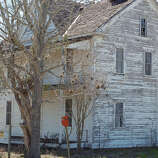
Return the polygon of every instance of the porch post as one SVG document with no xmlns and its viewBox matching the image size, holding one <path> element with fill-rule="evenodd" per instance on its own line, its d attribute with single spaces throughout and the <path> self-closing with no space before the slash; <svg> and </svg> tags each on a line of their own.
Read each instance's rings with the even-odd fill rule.
<svg viewBox="0 0 158 158">
<path fill-rule="evenodd" d="M 63 115 L 64 107 L 64 100 L 62 96 L 63 96 L 63 92 L 64 91 L 60 90 L 60 102 L 59 115 L 59 143 L 62 143 L 62 128 L 63 130 L 61 123 L 61 119 Z"/>
</svg>

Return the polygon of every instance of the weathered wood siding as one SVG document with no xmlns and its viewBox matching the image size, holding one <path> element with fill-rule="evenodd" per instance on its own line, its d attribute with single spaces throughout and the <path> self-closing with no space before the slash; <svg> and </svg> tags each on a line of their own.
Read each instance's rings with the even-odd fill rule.
<svg viewBox="0 0 158 158">
<path fill-rule="evenodd" d="M 43 98 L 44 102 L 41 108 L 41 137 L 44 138 L 46 137 L 51 138 L 56 136 L 60 138 L 58 139 L 61 141 L 65 134 L 64 127 L 62 127 L 61 122 L 61 118 L 66 115 L 65 114 L 65 103 L 66 97 L 59 97 L 59 90 L 44 90 L 43 93 Z M 6 124 L 6 105 L 7 101 L 12 101 L 12 136 L 23 136 L 23 134 L 19 124 L 22 120 L 21 119 L 21 115 L 17 104 L 13 94 L 11 93 L 6 93 L 6 97 L 5 95 L 2 95 L 2 97 L 0 92 L 0 113 L 1 111 L 0 120 L 0 132 L 4 132 L 4 137 L 0 137 L 0 143 L 8 143 L 8 127 Z M 90 41 L 86 40 L 87 41 L 77 42 L 74 44 L 70 44 L 69 48 L 74 49 L 79 49 L 73 53 L 73 62 L 76 63 L 74 67 L 75 74 L 76 73 L 80 73 L 81 69 L 81 64 L 80 62 L 85 59 L 86 54 L 90 48 Z M 52 70 L 53 74 L 49 74 L 47 73 L 44 77 L 44 82 L 43 80 L 44 85 L 56 85 L 60 84 L 60 76 L 63 72 L 63 66 L 56 67 L 58 68 Z M 87 139 L 89 143 L 90 141 L 91 143 L 92 133 L 92 122 L 91 115 L 86 119 L 85 126 L 85 127 L 83 135 L 83 139 L 84 143 Z M 51 66 L 53 67 L 57 65 L 61 65 L 61 52 L 57 52 L 53 54 L 55 56 L 50 56 L 48 60 L 46 62 L 46 66 Z M 70 136 L 70 140 L 75 142 L 77 139 L 76 134 L 76 129 L 74 120 L 72 120 L 72 130 L 69 128 L 72 132 L 71 132 Z M 74 98 L 72 96 L 72 108 L 75 113 L 76 107 L 76 106 Z M 23 62 L 23 58 L 19 58 L 17 62 L 22 63 Z M 60 91 L 61 96 L 63 92 L 62 90 L 61 90 Z M 14 143 L 20 143 L 15 141 L 14 141 Z M 55 95 L 58 94 L 58 96 Z"/>
<path fill-rule="evenodd" d="M 155 12 L 147 0 L 143 0 L 141 1 L 136 1 L 137 5 L 130 6 L 124 10 L 120 16 L 115 17 L 113 23 L 104 26 L 98 31 L 102 31 L 105 35 L 103 39 L 95 37 L 94 40 L 94 51 L 96 55 L 96 64 L 95 62 L 96 77 L 107 76 L 108 85 L 108 90 L 100 92 L 100 96 L 97 101 L 96 104 L 93 121 L 93 148 L 103 147 L 107 148 L 122 147 L 151 146 L 158 143 L 158 81 L 157 83 L 158 75 L 158 12 Z M 114 128 L 114 107 L 117 102 L 124 102 L 124 128 Z M 125 72 L 123 76 L 116 73 L 115 63 L 116 61 L 116 48 L 123 48 L 125 56 Z M 152 52 L 152 76 L 144 76 L 144 52 Z M 147 31 L 148 37 L 140 37 L 139 33 L 140 27 L 140 18 L 144 16 L 147 20 Z M 107 91 L 109 95 L 107 98 L 106 96 Z"/>
</svg>

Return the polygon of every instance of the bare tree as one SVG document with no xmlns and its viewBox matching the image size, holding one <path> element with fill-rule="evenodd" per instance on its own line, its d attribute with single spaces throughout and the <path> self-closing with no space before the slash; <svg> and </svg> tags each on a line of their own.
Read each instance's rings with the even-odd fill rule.
<svg viewBox="0 0 158 158">
<path fill-rule="evenodd" d="M 72 113 L 67 113 L 68 117 L 69 117 L 74 120 L 74 123 L 76 128 L 77 148 L 79 152 L 81 148 L 81 144 L 85 127 L 85 122 L 88 117 L 92 114 L 94 108 L 95 102 L 99 95 L 99 91 L 102 90 L 107 90 L 107 80 L 106 75 L 101 76 L 96 79 L 94 69 L 94 64 L 96 57 L 90 50 L 82 50 L 82 48 L 78 49 L 70 49 L 66 47 L 67 48 L 65 51 L 65 68 L 64 75 L 62 75 L 62 79 L 64 84 L 65 84 L 64 95 L 61 97 L 67 98 L 71 98 L 75 101 L 74 102 L 72 110 Z"/>
<path fill-rule="evenodd" d="M 4 2 L 0 2 L 0 26 L 0 38 L 2 39 L 0 52 L 0 56 L 2 63 L 4 67 L 2 75 L 5 81 L 5 85 L 11 89 L 14 94 L 15 98 L 20 110 L 22 116 L 23 122 L 21 125 L 24 135 L 24 141 L 26 149 L 26 157 L 31 158 L 40 158 L 40 119 L 42 99 L 42 88 L 43 78 L 46 72 L 50 71 L 62 66 L 62 62 L 58 65 L 51 66 L 46 64 L 47 62 L 47 58 L 53 58 L 54 53 L 53 48 L 56 47 L 61 48 L 62 44 L 62 40 L 58 45 L 59 37 L 59 31 L 56 30 L 52 24 L 52 18 L 55 21 L 60 19 L 61 18 L 56 18 L 59 13 L 61 13 L 61 9 L 67 10 L 66 5 L 59 5 L 55 0 L 52 7 L 52 0 L 11 0 L 9 4 L 6 0 L 2 1 Z M 71 22 L 73 20 L 70 18 L 71 14 L 70 9 L 68 13 Z M 71 10 L 73 11 L 74 8 L 72 4 Z M 60 28 L 64 28 L 64 23 L 63 26 Z M 7 71 L 8 75 L 4 72 Z"/>
</svg>

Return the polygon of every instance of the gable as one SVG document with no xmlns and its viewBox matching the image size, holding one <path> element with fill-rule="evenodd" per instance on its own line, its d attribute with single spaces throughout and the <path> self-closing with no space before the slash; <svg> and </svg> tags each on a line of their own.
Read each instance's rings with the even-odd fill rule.
<svg viewBox="0 0 158 158">
<path fill-rule="evenodd" d="M 154 0 L 136 0 L 135 2 L 120 12 L 107 22 L 104 23 L 95 31 L 100 32 L 105 32 L 103 31 L 108 30 L 113 26 L 111 25 L 116 25 L 115 28 L 117 25 L 115 24 L 118 24 L 121 30 L 131 29 L 132 31 L 132 23 L 134 23 L 137 27 L 137 28 L 139 32 L 140 23 L 140 19 L 143 18 L 143 17 L 148 19 L 148 24 L 150 24 L 154 22 L 153 18 L 154 19 L 157 20 L 158 18 L 158 3 Z M 115 32 L 116 30 L 117 29 L 113 30 Z M 131 25 L 128 24 L 130 23 Z"/>
<path fill-rule="evenodd" d="M 85 8 L 84 9 L 82 12 L 75 20 L 71 25 L 68 30 L 67 30 L 65 34 L 69 36 L 75 36 L 79 35 L 84 34 L 95 32 L 97 28 L 107 21 L 120 11 L 135 1 L 136 0 L 129 0 L 123 3 L 116 5 L 112 6 L 111 4 L 107 3 L 107 1 L 103 0 L 102 1 L 95 4 L 93 4 Z"/>
<path fill-rule="evenodd" d="M 128 1 L 115 6 L 108 6 L 106 2 L 105 1 L 94 4 L 86 8 L 75 20 L 68 29 L 65 34 L 69 36 L 76 36 L 78 35 L 92 33 L 97 31 L 105 25 L 109 23 L 114 19 L 117 19 L 117 17 L 120 17 L 123 12 L 127 10 L 130 10 L 132 7 L 137 5 L 141 0 L 128 0 Z M 146 0 L 149 1 L 152 8 L 156 10 L 158 10 L 157 5 L 155 0 Z"/>
</svg>

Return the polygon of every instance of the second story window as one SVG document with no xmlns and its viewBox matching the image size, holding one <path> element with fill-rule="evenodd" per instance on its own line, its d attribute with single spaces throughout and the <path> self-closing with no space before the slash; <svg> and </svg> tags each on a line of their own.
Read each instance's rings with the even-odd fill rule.
<svg viewBox="0 0 158 158">
<path fill-rule="evenodd" d="M 148 52 L 146 52 L 145 55 L 145 75 L 152 75 L 152 53 Z"/>
<path fill-rule="evenodd" d="M 73 50 L 71 49 L 67 49 L 66 58 L 66 71 L 67 75 L 71 74 L 73 71 Z"/>
<path fill-rule="evenodd" d="M 122 127 L 123 127 L 123 103 L 116 103 L 115 112 L 115 128 Z"/>
<path fill-rule="evenodd" d="M 146 37 L 147 35 L 147 20 L 145 18 L 141 18 L 140 24 L 141 22 L 140 27 L 140 34 L 142 37 Z"/>
<path fill-rule="evenodd" d="M 116 72 L 120 74 L 123 74 L 124 72 L 124 50 L 121 48 L 117 48 L 116 51 Z"/>
<path fill-rule="evenodd" d="M 11 123 L 11 101 L 7 101 L 6 110 L 6 125 L 10 125 Z"/>
<path fill-rule="evenodd" d="M 65 113 L 67 117 L 68 115 L 69 123 L 70 128 L 72 125 L 72 99 L 66 99 L 65 104 Z"/>
</svg>

